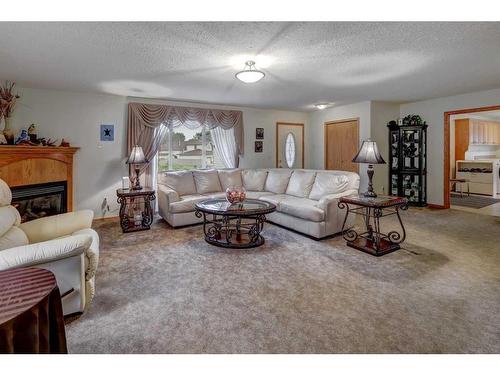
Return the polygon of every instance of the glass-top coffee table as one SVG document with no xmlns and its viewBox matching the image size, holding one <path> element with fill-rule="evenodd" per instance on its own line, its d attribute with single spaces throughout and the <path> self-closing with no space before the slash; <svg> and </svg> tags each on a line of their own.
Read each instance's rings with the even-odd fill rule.
<svg viewBox="0 0 500 375">
<path fill-rule="evenodd" d="M 266 219 L 265 215 L 276 210 L 276 206 L 271 203 L 252 199 L 248 199 L 241 203 L 231 204 L 224 199 L 209 199 L 195 204 L 195 215 L 199 218 L 204 217 L 203 225 L 205 240 L 212 245 L 229 248 L 249 248 L 261 246 L 265 242 L 264 238 L 261 234 Z"/>
</svg>

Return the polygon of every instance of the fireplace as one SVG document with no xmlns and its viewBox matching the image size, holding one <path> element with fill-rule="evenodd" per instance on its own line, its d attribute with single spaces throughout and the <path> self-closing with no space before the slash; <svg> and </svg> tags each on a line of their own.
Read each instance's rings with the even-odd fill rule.
<svg viewBox="0 0 500 375">
<path fill-rule="evenodd" d="M 20 213 L 22 222 L 25 222 L 47 216 L 55 215 L 67 212 L 67 182 L 64 181 L 46 183 L 20 186 L 11 188 L 12 192 L 12 204 Z"/>
</svg>

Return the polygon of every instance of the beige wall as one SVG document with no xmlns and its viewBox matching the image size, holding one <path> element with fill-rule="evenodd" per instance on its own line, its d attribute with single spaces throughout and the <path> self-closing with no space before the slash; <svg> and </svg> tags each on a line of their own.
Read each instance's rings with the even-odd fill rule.
<svg viewBox="0 0 500 375">
<path fill-rule="evenodd" d="M 396 103 L 382 102 L 375 101 L 371 103 L 371 136 L 372 140 L 376 141 L 380 152 L 387 164 L 375 165 L 374 167 L 375 171 L 373 181 L 374 190 L 380 194 L 388 194 L 389 192 L 388 170 L 389 156 L 389 148 L 387 123 L 392 120 L 396 120 L 399 116 L 399 104 Z"/>
</svg>

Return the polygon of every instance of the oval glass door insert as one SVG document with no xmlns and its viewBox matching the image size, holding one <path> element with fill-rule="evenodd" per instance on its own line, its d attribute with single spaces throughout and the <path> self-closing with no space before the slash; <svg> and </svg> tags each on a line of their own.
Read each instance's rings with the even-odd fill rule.
<svg viewBox="0 0 500 375">
<path fill-rule="evenodd" d="M 295 162 L 296 154 L 296 145 L 295 136 L 291 132 L 286 136 L 285 143 L 285 158 L 288 168 L 292 168 Z"/>
</svg>

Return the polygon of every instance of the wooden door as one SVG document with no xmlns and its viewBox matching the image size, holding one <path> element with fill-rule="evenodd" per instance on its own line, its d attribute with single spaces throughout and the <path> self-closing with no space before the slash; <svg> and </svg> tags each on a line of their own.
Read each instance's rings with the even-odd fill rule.
<svg viewBox="0 0 500 375">
<path fill-rule="evenodd" d="M 359 150 L 359 119 L 350 119 L 348 120 L 344 120 L 325 123 L 325 130 L 324 134 L 325 142 L 325 169 L 330 170 L 337 170 L 350 171 L 358 173 L 359 171 L 359 164 L 351 162 Z"/>
<path fill-rule="evenodd" d="M 304 168 L 304 124 L 278 122 L 276 125 L 276 167 L 281 168 Z"/>
<path fill-rule="evenodd" d="M 456 119 L 455 122 L 455 160 L 465 160 L 465 153 L 468 149 L 469 145 L 469 119 Z"/>
</svg>

